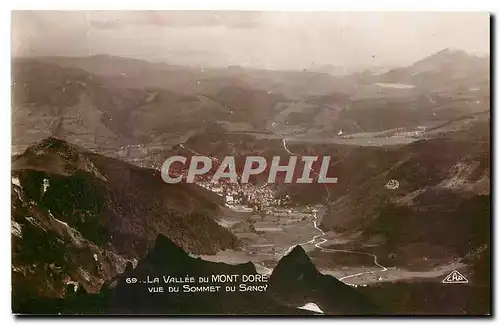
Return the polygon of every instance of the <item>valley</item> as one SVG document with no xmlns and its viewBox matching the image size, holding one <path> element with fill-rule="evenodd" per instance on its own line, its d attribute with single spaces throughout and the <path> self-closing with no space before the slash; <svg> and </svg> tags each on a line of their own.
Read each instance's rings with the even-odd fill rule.
<svg viewBox="0 0 500 325">
<path fill-rule="evenodd" d="M 489 57 L 477 57 L 458 50 L 441 50 L 407 66 L 378 73 L 365 72 L 341 76 L 309 71 L 280 71 L 230 67 L 212 68 L 181 66 L 110 56 L 14 58 L 13 62 L 12 153 L 11 181 L 13 262 L 12 266 L 14 308 L 23 311 L 99 312 L 176 313 L 308 313 L 308 304 L 327 314 L 413 313 L 416 307 L 423 315 L 441 309 L 453 313 L 487 314 L 487 304 L 477 305 L 471 301 L 488 301 L 491 204 Z M 247 156 L 288 161 L 291 156 L 329 156 L 327 176 L 336 182 L 318 183 L 319 173 L 313 168 L 311 184 L 290 183 L 269 181 L 266 173 L 250 175 L 248 182 L 211 182 L 211 175 L 199 175 L 194 183 L 167 184 L 161 178 L 161 167 L 168 157 L 208 156 L 214 168 L 226 157 L 234 157 L 237 172 L 243 170 Z M 188 296 L 172 295 L 163 300 L 126 284 L 126 277 L 162 274 L 177 278 L 195 274 L 209 276 L 215 272 L 270 276 L 269 286 L 248 286 L 234 297 L 207 287 L 188 287 Z M 465 275 L 469 283 L 457 288 L 441 282 L 454 269 Z M 199 293 L 217 294 L 217 300 L 205 295 L 190 296 Z M 182 175 L 187 170 L 179 168 L 173 171 Z M 450 66 L 456 67 L 456 74 L 449 74 Z M 190 299 L 200 302 L 194 310 Z"/>
<path fill-rule="evenodd" d="M 270 274 L 281 258 L 286 255 L 297 245 L 302 246 L 312 257 L 312 261 L 321 273 L 334 276 L 348 285 L 357 286 L 364 286 L 376 283 L 406 280 L 420 281 L 424 279 L 440 282 L 447 274 L 456 269 L 463 269 L 466 265 L 460 261 L 456 261 L 436 266 L 429 265 L 427 270 L 415 271 L 409 270 L 402 267 L 386 267 L 378 263 L 378 259 L 376 255 L 369 253 L 370 247 L 364 247 L 364 252 L 342 249 L 324 248 L 347 244 L 354 239 L 330 232 L 326 233 L 316 226 L 321 214 L 321 207 L 305 207 L 301 209 L 273 208 L 264 216 L 254 214 L 251 209 L 241 206 L 229 206 L 219 218 L 218 222 L 237 236 L 244 245 L 239 251 L 226 250 L 220 251 L 214 255 L 199 255 L 203 259 L 209 261 L 217 261 L 229 264 L 238 264 L 251 261 L 255 264 L 257 271 L 263 274 Z M 332 254 L 340 255 L 340 258 L 332 258 Z M 249 230 L 251 224 L 254 231 Z"/>
</svg>

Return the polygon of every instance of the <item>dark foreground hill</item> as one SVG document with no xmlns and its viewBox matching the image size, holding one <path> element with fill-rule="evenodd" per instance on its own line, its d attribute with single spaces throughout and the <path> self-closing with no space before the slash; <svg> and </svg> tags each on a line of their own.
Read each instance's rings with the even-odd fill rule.
<svg viewBox="0 0 500 325">
<path fill-rule="evenodd" d="M 315 302 L 326 314 L 372 314 L 381 312 L 373 303 L 355 290 L 332 277 L 322 275 L 317 271 L 301 247 L 297 247 L 279 263 L 270 280 L 253 282 L 245 281 L 243 276 L 259 276 L 252 263 L 233 265 L 205 261 L 190 256 L 166 237 L 159 235 L 153 247 L 144 258 L 140 260 L 135 268 L 129 262 L 123 274 L 116 279 L 103 285 L 101 290 L 98 294 L 77 293 L 65 299 L 34 299 L 20 306 L 16 312 L 52 314 L 56 313 L 113 314 L 248 314 L 276 314 L 280 315 L 293 314 L 304 315 L 313 313 L 297 308 L 308 302 Z M 207 284 L 199 284 L 198 277 L 210 277 L 214 275 L 228 275 L 237 279 L 233 282 L 211 281 Z M 180 279 L 193 278 L 197 283 L 182 284 L 164 283 L 164 277 L 172 277 Z M 196 292 L 192 289 L 184 290 L 186 286 L 190 287 L 213 286 L 220 286 L 221 290 L 210 292 Z M 257 286 L 266 288 L 261 291 L 242 290 L 237 288 L 235 292 L 226 291 L 225 286 L 232 286 L 239 288 L 243 283 L 246 287 Z M 157 276 L 161 284 L 152 284 L 140 283 Z M 166 292 L 149 292 L 148 288 L 163 287 Z M 179 287 L 179 292 L 168 292 L 168 287 Z M 295 288 L 293 295 L 283 287 Z"/>
<path fill-rule="evenodd" d="M 47 138 L 12 160 L 12 262 L 14 303 L 36 296 L 59 297 L 65 296 L 65 286 L 83 287 L 87 292 L 97 292 L 103 282 L 122 272 L 127 260 L 139 259 L 146 253 L 159 233 L 167 235 L 177 244 L 190 253 L 213 254 L 221 249 L 236 248 L 238 243 L 236 238 L 212 219 L 220 203 L 214 195 L 192 184 L 171 185 L 164 183 L 157 171 L 137 167 L 121 161 L 90 153 L 56 138 Z"/>
</svg>

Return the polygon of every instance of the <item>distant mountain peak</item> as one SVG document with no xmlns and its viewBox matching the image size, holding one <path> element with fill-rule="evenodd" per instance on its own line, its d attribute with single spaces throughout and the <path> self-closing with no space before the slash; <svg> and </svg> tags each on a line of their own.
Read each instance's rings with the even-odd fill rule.
<svg viewBox="0 0 500 325">
<path fill-rule="evenodd" d="M 70 146 L 66 141 L 55 136 L 50 136 L 50 137 L 43 139 L 34 146 L 37 147 L 45 147 L 58 146 L 62 146 L 69 147 Z"/>
<path fill-rule="evenodd" d="M 48 172 L 68 175 L 78 170 L 90 173 L 101 180 L 106 181 L 106 177 L 104 177 L 94 165 L 92 161 L 84 155 L 89 152 L 85 148 L 69 143 L 62 139 L 52 136 L 42 140 L 34 145 L 26 149 L 25 153 L 16 159 L 16 163 L 12 168 L 34 168 L 40 170 L 44 170 Z M 56 163 L 57 160 L 60 164 Z"/>
<path fill-rule="evenodd" d="M 56 153 L 65 156 L 66 158 L 75 160 L 79 159 L 81 155 L 89 152 L 86 148 L 66 141 L 66 140 L 53 135 L 40 141 L 27 148 L 26 152 L 38 155 L 42 155 L 49 152 Z"/>
<path fill-rule="evenodd" d="M 27 148 L 23 156 L 27 159 L 40 159 L 47 156 L 52 155 L 56 155 L 60 157 L 66 161 L 74 163 L 81 159 L 78 151 L 75 146 L 57 137 L 51 136 L 40 141 L 32 146 Z"/>
<path fill-rule="evenodd" d="M 441 50 L 427 57 L 428 58 L 437 58 L 441 57 L 441 58 L 445 57 L 452 58 L 461 58 L 469 57 L 473 56 L 469 54 L 469 53 L 462 49 L 452 47 L 448 47 Z"/>
<path fill-rule="evenodd" d="M 448 48 L 444 48 L 436 53 L 436 54 L 440 53 L 444 54 L 445 53 L 463 53 L 467 54 L 468 53 L 464 50 L 456 47 L 446 47 Z"/>
<path fill-rule="evenodd" d="M 487 81 L 489 74 L 489 61 L 488 56 L 484 57 L 469 53 L 462 49 L 449 47 L 429 55 L 407 67 L 402 67 L 394 69 L 376 78 L 379 82 L 390 83 L 400 83 L 407 84 L 428 89 L 434 92 L 443 90 L 447 91 L 453 88 L 467 87 L 472 88 L 479 84 L 483 84 Z"/>
</svg>

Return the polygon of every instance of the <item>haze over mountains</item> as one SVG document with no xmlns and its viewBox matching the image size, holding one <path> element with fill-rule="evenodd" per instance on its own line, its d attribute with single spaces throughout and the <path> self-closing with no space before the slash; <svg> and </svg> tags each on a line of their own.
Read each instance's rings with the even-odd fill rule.
<svg viewBox="0 0 500 325">
<path fill-rule="evenodd" d="M 489 53 L 490 19 L 488 12 L 424 12 L 416 14 L 408 12 L 358 12 L 216 11 L 14 11 L 12 17 L 13 32 L 12 47 L 14 56 L 89 56 L 99 54 L 106 54 L 181 65 L 204 67 L 222 67 L 238 65 L 248 68 L 272 70 L 300 70 L 332 65 L 354 72 L 370 68 L 383 69 L 407 65 L 442 49 L 448 47 L 463 49 L 471 53 L 482 55 Z M 55 25 L 54 20 L 66 27 L 62 30 Z"/>
<path fill-rule="evenodd" d="M 306 129 L 328 134 L 380 131 L 400 127 L 414 127 L 426 123 L 439 124 L 466 114 L 480 111 L 489 105 L 489 59 L 469 55 L 462 51 L 445 50 L 421 60 L 406 68 L 393 69 L 383 74 L 359 74 L 337 77 L 323 73 L 253 70 L 232 67 L 225 69 L 197 69 L 101 55 L 81 58 L 55 58 L 17 59 L 13 61 L 14 144 L 24 148 L 44 136 L 55 135 L 92 147 L 113 147 L 132 144 L 165 142 L 199 129 L 213 122 L 228 122 L 231 130 L 287 133 L 291 129 Z M 409 83 L 413 88 L 401 89 L 385 87 L 385 83 Z M 26 128 L 31 130 L 17 135 L 17 130 Z"/>
</svg>

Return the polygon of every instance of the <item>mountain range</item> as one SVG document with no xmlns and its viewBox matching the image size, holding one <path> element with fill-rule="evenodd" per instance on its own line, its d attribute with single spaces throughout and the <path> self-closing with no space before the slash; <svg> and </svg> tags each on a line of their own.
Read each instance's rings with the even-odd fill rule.
<svg viewBox="0 0 500 325">
<path fill-rule="evenodd" d="M 459 50 L 446 49 L 405 67 L 338 75 L 321 71 L 269 71 L 237 67 L 220 68 L 186 67 L 111 56 L 14 58 L 12 62 L 12 129 L 11 214 L 13 311 L 20 313 L 133 314 L 313 314 L 301 306 L 314 303 L 324 314 L 338 315 L 395 314 L 490 314 L 491 198 L 490 57 L 478 57 Z M 203 277 L 218 274 L 258 275 L 255 264 L 211 262 L 199 256 L 244 251 L 249 238 L 240 238 L 218 220 L 227 207 L 226 197 L 197 184 L 165 184 L 160 177 L 160 165 L 171 155 L 204 155 L 217 159 L 232 154 L 239 165 L 246 156 L 331 156 L 329 169 L 339 180 L 338 184 L 274 184 L 267 187 L 289 210 L 321 205 L 321 212 L 314 221 L 314 230 L 321 230 L 327 240 L 337 234 L 349 239 L 306 250 L 298 244 L 276 259 L 265 292 L 166 293 L 151 294 L 143 283 L 130 284 L 127 279 L 155 277 Z M 325 254 L 324 249 L 354 251 L 373 256 L 378 264 L 413 272 L 423 272 L 451 264 L 461 265 L 471 282 L 461 287 L 441 284 L 441 279 L 386 281 L 363 287 L 350 286 L 321 270 L 319 266 L 345 267 L 346 259 L 339 254 Z M 251 186 L 261 186 L 266 180 L 258 175 L 251 179 Z M 253 227 L 252 237 L 263 235 Z"/>
<path fill-rule="evenodd" d="M 472 56 L 460 51 L 447 49 L 423 59 L 408 67 L 394 69 L 384 74 L 367 73 L 336 76 L 318 72 L 272 71 L 245 69 L 199 69 L 103 55 L 77 58 L 49 57 L 14 59 L 12 63 L 13 133 L 14 145 L 20 152 L 43 137 L 56 136 L 89 148 L 114 148 L 134 144 L 166 144 L 202 128 L 208 123 L 223 122 L 234 130 L 286 133 L 288 128 L 313 130 L 327 136 L 336 135 L 341 128 L 346 133 L 380 131 L 400 127 L 415 127 L 426 123 L 439 124 L 472 112 L 484 111 L 489 105 L 489 58 Z M 410 84 L 414 88 L 398 89 L 380 85 L 385 83 Z"/>
</svg>

